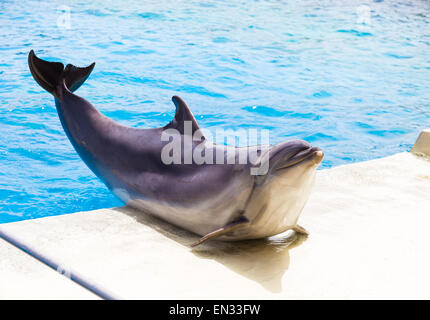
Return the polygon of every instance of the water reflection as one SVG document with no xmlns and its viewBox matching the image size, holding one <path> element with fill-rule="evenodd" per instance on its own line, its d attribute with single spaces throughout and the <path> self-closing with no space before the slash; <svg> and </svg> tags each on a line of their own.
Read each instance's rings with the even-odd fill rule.
<svg viewBox="0 0 430 320">
<path fill-rule="evenodd" d="M 282 279 L 290 264 L 290 256 L 289 251 L 302 243 L 306 238 L 306 236 L 298 235 L 291 231 L 266 239 L 233 242 L 211 241 L 202 244 L 192 249 L 188 247 L 196 241 L 199 237 L 189 232 L 174 226 L 157 218 L 136 210 L 124 207 L 113 209 L 132 217 L 138 222 L 150 227 L 161 234 L 188 248 L 189 252 L 199 258 L 204 259 L 211 259 L 223 265 L 238 274 L 251 280 L 255 281 L 267 290 L 273 293 L 277 293 L 282 291 Z"/>
</svg>

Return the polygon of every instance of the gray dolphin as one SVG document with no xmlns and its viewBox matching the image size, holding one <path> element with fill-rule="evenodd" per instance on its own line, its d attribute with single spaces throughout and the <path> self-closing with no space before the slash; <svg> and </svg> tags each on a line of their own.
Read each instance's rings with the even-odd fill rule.
<svg viewBox="0 0 430 320">
<path fill-rule="evenodd" d="M 292 140 L 272 146 L 258 146 L 247 148 L 226 147 L 212 143 L 202 135 L 200 141 L 189 139 L 188 135 L 198 133 L 200 129 L 192 113 L 184 101 L 175 95 L 172 99 L 177 109 L 174 119 L 164 127 L 152 129 L 140 129 L 123 126 L 104 116 L 88 101 L 72 93 L 82 85 L 94 68 L 95 62 L 86 68 L 79 68 L 69 64 L 65 67 L 62 63 L 45 61 L 36 57 L 33 50 L 28 55 L 29 67 L 34 78 L 41 87 L 54 95 L 57 111 L 64 130 L 73 146 L 84 162 L 105 184 L 119 198 L 128 205 L 149 213 L 203 237 L 192 246 L 210 239 L 233 240 L 265 238 L 292 229 L 300 233 L 307 233 L 305 229 L 297 225 L 298 218 L 309 196 L 317 168 L 324 155 L 321 150 L 302 140 Z M 183 151 L 179 163 L 166 164 L 161 155 L 164 149 L 171 141 L 163 138 L 164 133 L 174 131 L 178 133 L 183 150 L 200 151 L 203 156 L 215 159 L 215 154 L 221 154 L 224 161 L 220 164 L 202 163 L 193 159 L 187 162 Z M 268 170 L 262 174 L 252 174 L 252 171 L 262 167 L 264 160 L 268 166 Z M 257 161 L 242 163 L 237 160 L 244 155 Z"/>
</svg>

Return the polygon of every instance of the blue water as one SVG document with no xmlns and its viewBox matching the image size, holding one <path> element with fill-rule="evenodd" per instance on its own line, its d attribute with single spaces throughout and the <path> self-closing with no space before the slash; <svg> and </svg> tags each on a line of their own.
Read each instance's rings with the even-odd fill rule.
<svg viewBox="0 0 430 320">
<path fill-rule="evenodd" d="M 299 137 L 321 147 L 327 153 L 322 168 L 382 157 L 409 149 L 421 129 L 430 126 L 430 3 L 426 1 L 226 1 L 92 1 L 91 5 L 83 1 L 2 1 L 0 8 L 0 223 L 45 216 L 121 205 L 80 159 L 63 132 L 51 96 L 40 88 L 31 77 L 26 61 L 29 50 L 33 48 L 40 57 L 84 66 L 96 60 L 96 68 L 87 82 L 77 93 L 87 98 L 104 114 L 123 124 L 136 127 L 157 127 L 165 125 L 173 116 L 175 110 L 169 98 L 176 93 L 187 101 L 202 127 L 231 129 L 248 128 L 270 129 L 272 143 Z M 66 11 L 59 10 L 62 5 L 70 7 L 70 29 L 56 22 Z M 361 5 L 367 5 L 368 17 L 359 13 Z"/>
</svg>

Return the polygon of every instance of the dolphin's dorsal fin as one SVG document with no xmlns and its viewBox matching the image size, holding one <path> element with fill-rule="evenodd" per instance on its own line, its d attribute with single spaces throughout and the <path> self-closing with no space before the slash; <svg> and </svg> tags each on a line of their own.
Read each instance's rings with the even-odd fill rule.
<svg viewBox="0 0 430 320">
<path fill-rule="evenodd" d="M 196 131 L 201 130 L 194 116 L 189 108 L 185 102 L 181 98 L 177 96 L 172 96 L 172 100 L 176 107 L 176 111 L 174 119 L 164 128 L 173 128 L 177 130 L 182 134 L 188 134 L 185 129 L 186 128 L 184 125 L 185 121 L 189 121 L 191 124 L 191 135 L 193 135 Z M 204 139 L 204 137 L 201 138 Z"/>
</svg>

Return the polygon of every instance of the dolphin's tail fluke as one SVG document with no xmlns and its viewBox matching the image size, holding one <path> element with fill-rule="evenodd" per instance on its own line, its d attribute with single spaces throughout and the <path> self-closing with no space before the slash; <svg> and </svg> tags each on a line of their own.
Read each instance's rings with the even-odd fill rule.
<svg viewBox="0 0 430 320">
<path fill-rule="evenodd" d="M 58 98 L 59 96 L 59 91 L 64 81 L 67 88 L 72 92 L 78 89 L 85 81 L 93 70 L 95 63 L 93 63 L 87 67 L 81 68 L 69 64 L 64 68 L 63 64 L 59 62 L 49 62 L 41 59 L 36 56 L 33 50 L 31 50 L 28 56 L 28 62 L 31 73 L 38 84 L 43 88 Z"/>
</svg>

